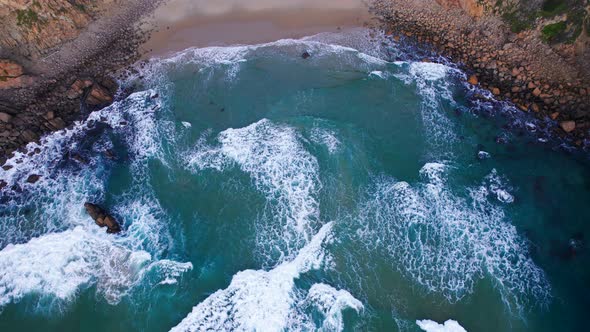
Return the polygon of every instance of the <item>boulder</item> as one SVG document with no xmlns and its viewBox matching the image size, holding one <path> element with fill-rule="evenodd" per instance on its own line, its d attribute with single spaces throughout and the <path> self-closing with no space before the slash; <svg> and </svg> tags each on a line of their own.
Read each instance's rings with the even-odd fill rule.
<svg viewBox="0 0 590 332">
<path fill-rule="evenodd" d="M 573 121 L 563 121 L 561 122 L 560 123 L 560 127 L 567 133 L 569 133 L 576 129 L 576 123 Z"/>
<path fill-rule="evenodd" d="M 301 56 L 303 59 L 307 59 L 307 58 L 311 57 L 310 53 L 306 51 L 304 52 L 303 52 Z"/>
<path fill-rule="evenodd" d="M 98 205 L 89 202 L 85 202 L 84 206 L 87 212 L 99 227 L 107 227 L 107 233 L 119 233 L 121 230 L 119 225 L 115 218 L 106 212 L 103 208 Z"/>
<path fill-rule="evenodd" d="M 12 120 L 12 116 L 9 114 L 2 112 L 0 112 L 0 121 L 7 123 L 8 123 Z"/>
<path fill-rule="evenodd" d="M 41 176 L 36 174 L 32 174 L 30 175 L 29 175 L 26 181 L 28 183 L 33 184 L 35 183 L 39 180 Z"/>
<path fill-rule="evenodd" d="M 67 98 L 70 99 L 75 99 L 80 97 L 83 93 L 86 88 L 88 88 L 94 84 L 91 80 L 86 79 L 84 80 L 78 79 L 70 86 L 69 90 L 66 93 Z"/>
<path fill-rule="evenodd" d="M 501 93 L 500 89 L 495 87 L 493 89 L 492 87 L 492 92 L 495 96 L 499 96 Z"/>
<path fill-rule="evenodd" d="M 468 80 L 468 83 L 473 85 L 477 85 L 479 83 L 478 79 L 476 75 L 471 75 Z"/>
<path fill-rule="evenodd" d="M 87 104 L 96 106 L 97 105 L 110 104 L 113 100 L 113 99 L 109 91 L 100 85 L 98 84 L 94 84 L 91 89 L 86 99 Z"/>
<path fill-rule="evenodd" d="M 13 61 L 5 59 L 0 59 L 0 77 L 9 77 L 14 78 L 23 75 L 24 71 L 23 72 L 23 67 L 17 63 Z"/>
</svg>

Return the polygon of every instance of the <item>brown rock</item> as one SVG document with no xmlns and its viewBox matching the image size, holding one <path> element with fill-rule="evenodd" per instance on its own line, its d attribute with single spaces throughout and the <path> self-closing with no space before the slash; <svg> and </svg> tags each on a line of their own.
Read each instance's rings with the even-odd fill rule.
<svg viewBox="0 0 590 332">
<path fill-rule="evenodd" d="M 539 97 L 541 94 L 541 90 L 539 88 L 535 88 L 532 93 L 535 97 Z"/>
<path fill-rule="evenodd" d="M 107 227 L 107 233 L 117 233 L 121 231 L 120 227 L 118 223 L 115 218 L 107 213 L 104 209 L 97 205 L 92 203 L 86 202 L 84 206 L 87 212 L 99 227 Z"/>
<path fill-rule="evenodd" d="M 499 96 L 501 93 L 500 89 L 495 87 L 492 88 L 492 92 L 495 96 Z"/>
<path fill-rule="evenodd" d="M 64 121 L 60 118 L 58 117 L 50 120 L 49 121 L 49 122 L 55 129 L 60 130 L 66 127 L 66 125 Z"/>
<path fill-rule="evenodd" d="M 94 84 L 91 89 L 86 99 L 86 103 L 90 105 L 97 105 L 108 104 L 112 102 L 113 100 L 112 96 L 111 96 L 110 92 L 103 87 L 97 84 Z"/>
<path fill-rule="evenodd" d="M 90 80 L 84 79 L 86 80 L 77 79 L 71 86 L 69 90 L 66 93 L 67 98 L 71 99 L 75 99 L 79 97 L 83 94 L 84 90 L 85 89 L 93 85 L 93 82 Z"/>
<path fill-rule="evenodd" d="M 555 112 L 551 114 L 550 117 L 552 120 L 556 120 L 560 114 L 559 112 Z"/>
<path fill-rule="evenodd" d="M 0 59 L 0 77 L 9 77 L 14 78 L 23 75 L 24 71 L 23 72 L 23 67 L 17 63 L 13 61 L 5 59 Z"/>
<path fill-rule="evenodd" d="M 576 123 L 573 121 L 563 121 L 558 125 L 567 133 L 569 133 L 576 129 Z"/>
<path fill-rule="evenodd" d="M 479 83 L 478 79 L 476 75 L 471 75 L 468 80 L 468 83 L 473 85 L 477 85 Z"/>
<path fill-rule="evenodd" d="M 534 112 L 538 112 L 540 111 L 540 107 L 535 103 L 534 102 L 531 106 L 531 108 Z"/>
<path fill-rule="evenodd" d="M 13 117 L 9 114 L 2 112 L 0 112 L 0 121 L 7 123 L 11 122 L 11 121 Z"/>
<path fill-rule="evenodd" d="M 39 137 L 36 133 L 31 130 L 26 130 L 21 133 L 21 136 L 26 142 L 30 142 L 35 141 L 39 139 Z"/>
<path fill-rule="evenodd" d="M 29 175 L 26 181 L 28 183 L 33 184 L 37 182 L 40 178 L 41 177 L 40 175 L 32 174 L 30 175 Z"/>
</svg>

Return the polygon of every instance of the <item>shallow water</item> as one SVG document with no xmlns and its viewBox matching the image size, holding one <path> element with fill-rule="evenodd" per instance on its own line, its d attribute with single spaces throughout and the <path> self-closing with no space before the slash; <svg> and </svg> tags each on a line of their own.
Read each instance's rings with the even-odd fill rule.
<svg viewBox="0 0 590 332">
<path fill-rule="evenodd" d="M 453 66 L 415 61 L 420 51 L 405 49 L 379 35 L 373 40 L 361 29 L 252 46 L 189 49 L 169 59 L 154 59 L 141 72 L 122 84 L 133 93 L 72 128 L 43 138 L 40 154 L 17 155 L 7 163 L 15 167 L 0 174 L 9 185 L 3 190 L 0 220 L 0 331 L 46 331 L 325 330 L 421 331 L 444 323 L 448 330 L 487 331 L 583 331 L 590 298 L 586 285 L 590 275 L 586 236 L 589 230 L 590 171 L 586 157 L 566 153 L 558 141 L 546 139 L 544 127 L 503 103 L 473 99 L 474 89 L 463 84 L 464 74 Z M 117 216 L 124 230 L 120 235 L 107 235 L 83 211 L 84 201 L 99 202 Z M 32 172 L 43 177 L 34 185 L 24 183 Z M 305 50 L 312 55 L 308 60 L 300 56 Z M 80 155 L 86 164 L 71 158 Z"/>
</svg>

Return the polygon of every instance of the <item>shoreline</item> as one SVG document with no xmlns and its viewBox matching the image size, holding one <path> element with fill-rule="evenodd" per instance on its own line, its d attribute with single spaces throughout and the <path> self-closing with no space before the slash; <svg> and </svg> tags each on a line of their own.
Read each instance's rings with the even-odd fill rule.
<svg viewBox="0 0 590 332">
<path fill-rule="evenodd" d="M 590 102 L 590 88 L 585 80 L 561 83 L 564 78 L 552 77 L 549 83 L 530 74 L 536 71 L 544 75 L 543 68 L 538 69 L 539 61 L 511 65 L 505 58 L 513 52 L 506 45 L 520 52 L 519 43 L 529 37 L 512 35 L 503 42 L 495 38 L 484 38 L 487 33 L 482 27 L 488 27 L 492 32 L 505 31 L 491 19 L 477 21 L 456 9 L 444 9 L 432 0 L 432 6 L 415 7 L 411 1 L 389 0 L 372 0 L 362 8 L 357 6 L 362 0 L 352 0 L 342 9 L 330 2 L 322 8 L 312 7 L 297 9 L 289 7 L 272 10 L 266 7 L 244 8 L 233 5 L 221 11 L 217 7 L 212 13 L 204 14 L 201 6 L 174 16 L 183 0 L 143 0 L 139 4 L 125 7 L 126 11 L 115 15 L 109 11 L 97 17 L 84 28 L 77 37 L 58 46 L 57 52 L 36 60 L 37 64 L 22 66 L 20 79 L 31 75 L 33 82 L 18 89 L 0 89 L 0 166 L 18 149 L 48 133 L 68 127 L 76 121 L 87 118 L 90 113 L 110 104 L 120 92 L 116 81 L 126 69 L 133 70 L 138 61 L 170 54 L 190 47 L 221 46 L 266 42 L 284 38 L 297 38 L 319 32 L 338 31 L 342 28 L 368 25 L 385 32 L 388 37 L 396 41 L 401 39 L 424 49 L 431 49 L 448 58 L 470 74 L 469 83 L 491 91 L 498 100 L 510 101 L 524 112 L 531 113 L 549 125 L 556 123 L 553 133 L 557 138 L 569 140 L 573 146 L 586 150 L 590 147 L 588 106 Z M 59 69 L 43 76 L 41 67 L 50 65 L 51 61 L 60 63 Z M 565 70 L 558 70 L 556 75 L 572 76 L 566 63 L 559 65 Z M 115 30 L 100 31 L 114 20 L 118 23 Z M 68 56 L 83 49 L 70 63 L 61 64 Z M 466 25 L 473 25 L 470 35 L 465 33 Z M 89 50 L 83 47 L 89 44 L 97 44 Z M 454 29 L 448 29 L 451 18 Z M 175 34 L 178 40 L 169 40 Z"/>
<path fill-rule="evenodd" d="M 403 40 L 417 45 L 421 48 L 432 49 L 438 54 L 446 57 L 464 69 L 469 76 L 469 83 L 483 88 L 489 91 L 500 101 L 509 101 L 522 111 L 531 114 L 549 124 L 557 122 L 553 132 L 557 137 L 570 140 L 577 148 L 588 149 L 590 145 L 590 77 L 584 75 L 580 69 L 570 64 L 544 44 L 540 44 L 533 31 L 516 34 L 509 31 L 497 17 L 483 18 L 473 18 L 460 9 L 445 9 L 433 0 L 422 1 L 419 5 L 413 0 L 372 0 L 370 4 L 372 13 L 381 20 L 378 28 L 396 41 Z"/>
</svg>

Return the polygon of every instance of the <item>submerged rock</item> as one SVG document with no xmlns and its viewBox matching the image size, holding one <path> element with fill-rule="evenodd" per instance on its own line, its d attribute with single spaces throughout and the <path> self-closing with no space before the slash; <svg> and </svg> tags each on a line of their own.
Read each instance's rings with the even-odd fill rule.
<svg viewBox="0 0 590 332">
<path fill-rule="evenodd" d="M 303 59 L 307 59 L 312 56 L 311 55 L 309 52 L 305 51 L 306 52 L 303 52 L 301 56 L 302 56 Z"/>
<path fill-rule="evenodd" d="M 119 225 L 115 218 L 106 212 L 104 209 L 97 205 L 92 203 L 86 202 L 84 206 L 87 212 L 96 223 L 99 227 L 107 227 L 107 233 L 119 233 L 121 230 Z"/>
<path fill-rule="evenodd" d="M 39 180 L 41 176 L 36 174 L 32 174 L 30 175 L 29 175 L 26 181 L 28 183 L 34 184 L 35 183 Z"/>
</svg>

